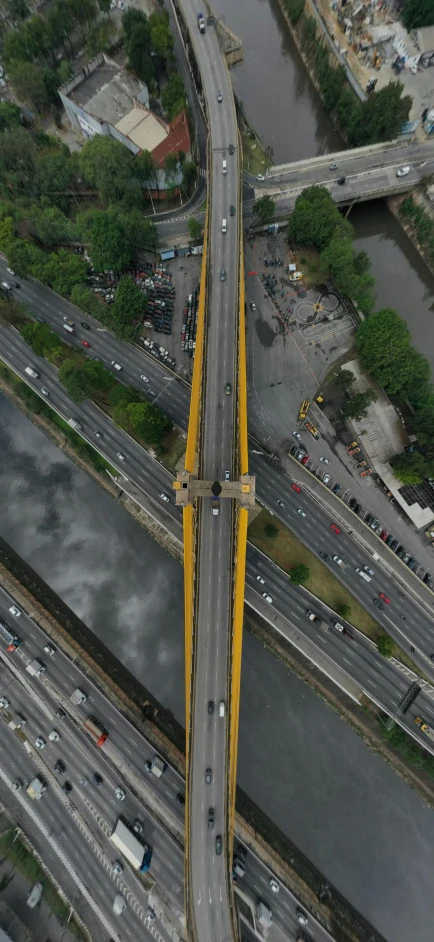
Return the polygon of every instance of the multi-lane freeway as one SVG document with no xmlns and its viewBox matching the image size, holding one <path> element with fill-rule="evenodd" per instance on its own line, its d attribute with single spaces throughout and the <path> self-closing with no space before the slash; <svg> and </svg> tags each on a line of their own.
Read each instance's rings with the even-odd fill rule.
<svg viewBox="0 0 434 942">
<path fill-rule="evenodd" d="M 50 837 L 50 845 L 44 853 L 48 865 L 62 886 L 67 875 L 74 875 L 73 883 L 80 890 L 80 877 L 86 883 L 82 893 L 86 917 L 99 922 L 99 930 L 92 932 L 95 938 L 101 937 L 101 925 L 116 939 L 137 938 L 146 931 L 148 903 L 152 904 L 157 916 L 158 934 L 166 942 L 169 934 L 160 916 L 159 899 L 167 902 L 163 913 L 175 914 L 174 926 L 179 925 L 183 901 L 183 806 L 178 796 L 184 796 L 184 781 L 169 764 L 160 779 L 144 771 L 146 762 L 155 755 L 153 747 L 54 641 L 55 655 L 44 653 L 46 642 L 54 643 L 25 612 L 16 618 L 8 611 L 14 600 L 0 589 L 0 618 L 11 624 L 23 643 L 14 653 L 0 652 L 0 696 L 9 700 L 9 706 L 0 709 L 0 738 L 3 759 L 0 792 L 10 802 L 20 802 L 15 811 L 25 830 L 30 830 L 38 818 Z M 279 879 L 279 893 L 272 891 L 270 880 L 277 877 L 256 856 L 251 849 L 244 847 L 247 873 L 238 880 L 240 890 L 254 903 L 260 898 L 269 903 L 277 931 L 286 935 L 296 929 L 298 902 Z M 124 874 L 113 874 L 112 866 L 119 854 L 107 839 L 120 813 L 131 823 L 138 819 L 143 824 L 143 838 L 153 849 L 150 893 L 125 862 Z M 18 710 L 27 721 L 23 731 L 31 745 L 41 735 L 47 745 L 31 759 L 13 732 L 6 727 L 10 716 Z M 109 734 L 106 744 L 99 750 L 82 730 L 80 721 L 90 714 L 106 725 Z M 25 795 L 24 786 L 41 770 L 50 785 L 39 802 L 33 802 Z M 41 678 L 32 678 L 25 670 L 26 663 L 36 657 L 47 667 Z M 122 892 L 129 904 L 121 917 L 114 917 L 112 906 L 116 892 Z M 316 942 L 328 942 L 330 935 L 312 919 L 312 939 Z M 74 708 L 68 698 L 77 687 L 87 695 L 86 703 Z M 16 778 L 23 782 L 22 791 L 14 792 L 9 788 Z M 53 768 L 60 758 L 66 770 L 57 776 Z M 54 728 L 60 733 L 60 740 L 51 743 L 48 735 Z M 127 795 L 123 801 L 117 800 L 115 790 L 120 785 Z M 61 788 L 66 780 L 72 785 L 72 792 L 66 796 Z M 68 715 L 62 720 L 55 715 L 60 705 Z M 95 771 L 102 776 L 99 787 L 92 782 Z M 86 877 L 81 864 L 86 857 Z M 45 834 L 40 829 L 38 834 L 40 841 Z"/>
</svg>

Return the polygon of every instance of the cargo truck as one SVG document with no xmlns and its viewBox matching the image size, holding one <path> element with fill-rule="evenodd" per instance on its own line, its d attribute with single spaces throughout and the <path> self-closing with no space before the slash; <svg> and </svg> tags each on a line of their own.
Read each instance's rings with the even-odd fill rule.
<svg viewBox="0 0 434 942">
<path fill-rule="evenodd" d="M 263 929 L 269 929 L 272 923 L 272 914 L 271 910 L 268 905 L 261 901 L 258 901 L 256 909 L 256 915 L 259 926 Z"/>
<path fill-rule="evenodd" d="M 69 425 L 75 430 L 77 431 L 81 431 L 82 427 L 82 425 L 76 420 L 72 418 L 71 418 L 67 420 Z"/>
<path fill-rule="evenodd" d="M 40 776 L 37 776 L 31 781 L 26 790 L 26 792 L 31 799 L 38 800 L 42 797 L 43 794 L 46 790 L 47 786 Z"/>
<path fill-rule="evenodd" d="M 152 849 L 147 845 L 142 843 L 120 817 L 110 838 L 113 844 L 133 867 L 143 873 L 148 871 L 152 857 Z"/>
<path fill-rule="evenodd" d="M 420 728 L 430 739 L 434 741 L 434 731 L 424 719 L 419 716 L 415 716 L 415 722 Z"/>
<path fill-rule="evenodd" d="M 104 744 L 108 737 L 108 732 L 94 717 L 88 717 L 83 724 L 83 728 L 87 731 L 98 747 L 100 747 Z"/>
<path fill-rule="evenodd" d="M 31 676 L 40 676 L 46 669 L 44 665 L 38 659 L 35 659 L 26 666 L 26 671 L 30 673 Z"/>
<path fill-rule="evenodd" d="M 20 713 L 16 713 L 8 723 L 8 728 L 13 730 L 17 729 L 21 729 L 26 723 L 26 719 Z"/>
<path fill-rule="evenodd" d="M 160 757 L 154 756 L 153 760 L 147 760 L 145 764 L 146 770 L 152 773 L 159 778 L 164 772 L 166 768 L 166 765 Z"/>
<path fill-rule="evenodd" d="M 306 613 L 309 620 L 317 626 L 315 627 L 321 628 L 325 631 L 328 631 L 328 627 L 324 621 L 320 617 L 310 610 L 307 610 Z"/>
<path fill-rule="evenodd" d="M 306 418 L 309 408 L 310 404 L 310 400 L 304 400 L 301 405 L 299 412 L 299 416 L 298 417 L 300 421 L 304 420 Z"/>
<path fill-rule="evenodd" d="M 205 21 L 202 13 L 200 11 L 197 15 L 197 19 L 199 31 L 203 34 L 205 33 Z"/>
<path fill-rule="evenodd" d="M 320 439 L 320 434 L 318 430 L 313 424 L 308 421 L 305 422 L 305 427 L 316 440 Z"/>
<path fill-rule="evenodd" d="M 78 687 L 70 697 L 70 701 L 75 705 L 79 705 L 85 702 L 87 698 L 86 694 L 82 692 Z"/>
<path fill-rule="evenodd" d="M 212 511 L 213 515 L 218 515 L 219 513 L 219 498 L 213 495 L 212 500 Z"/>
<path fill-rule="evenodd" d="M 6 651 L 13 651 L 21 645 L 22 641 L 16 636 L 14 631 L 11 628 L 6 622 L 0 620 L 0 637 L 6 644 Z"/>
</svg>

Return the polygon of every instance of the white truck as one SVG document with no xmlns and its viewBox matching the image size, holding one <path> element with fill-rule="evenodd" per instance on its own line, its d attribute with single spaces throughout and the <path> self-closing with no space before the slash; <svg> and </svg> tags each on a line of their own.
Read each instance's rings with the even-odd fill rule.
<svg viewBox="0 0 434 942">
<path fill-rule="evenodd" d="M 147 760 L 145 763 L 145 767 L 148 772 L 153 773 L 157 778 L 161 777 L 165 770 L 166 766 L 162 759 L 158 756 L 154 756 L 153 760 Z"/>
<path fill-rule="evenodd" d="M 31 781 L 26 790 L 27 795 L 32 799 L 36 800 L 40 800 L 47 787 L 46 783 L 38 776 Z"/>
<path fill-rule="evenodd" d="M 113 844 L 133 867 L 141 872 L 147 872 L 152 858 L 152 850 L 146 844 L 142 844 L 138 838 L 124 822 L 120 817 L 110 838 Z"/>
<path fill-rule="evenodd" d="M 79 705 L 85 702 L 87 698 L 86 694 L 77 687 L 70 697 L 70 701 L 75 705 Z"/>
<path fill-rule="evenodd" d="M 26 666 L 26 671 L 30 673 L 31 676 L 39 676 L 44 673 L 46 669 L 44 665 L 38 659 L 35 659 Z"/>
<path fill-rule="evenodd" d="M 67 421 L 70 426 L 77 432 L 82 430 L 82 425 L 76 420 L 70 417 Z"/>
<path fill-rule="evenodd" d="M 27 374 L 33 378 L 36 379 L 40 376 L 39 375 L 36 370 L 29 366 L 28 365 L 25 369 L 26 374 Z"/>
<path fill-rule="evenodd" d="M 27 898 L 26 902 L 28 907 L 32 909 L 36 907 L 42 898 L 43 888 L 42 883 L 36 882 L 33 886 Z"/>
<path fill-rule="evenodd" d="M 272 913 L 270 907 L 262 901 L 258 901 L 256 909 L 256 916 L 259 926 L 263 929 L 267 929 L 271 927 L 272 921 Z"/>
<path fill-rule="evenodd" d="M 117 894 L 114 901 L 113 906 L 113 911 L 116 915 L 120 915 L 124 911 L 126 907 L 126 902 L 124 896 L 121 894 Z"/>
</svg>

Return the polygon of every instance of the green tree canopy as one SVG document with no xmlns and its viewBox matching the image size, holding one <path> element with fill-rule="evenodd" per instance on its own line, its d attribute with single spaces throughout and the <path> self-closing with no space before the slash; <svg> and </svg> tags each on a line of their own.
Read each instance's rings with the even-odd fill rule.
<svg viewBox="0 0 434 942">
<path fill-rule="evenodd" d="M 116 382 L 116 383 L 109 391 L 109 404 L 114 407 L 122 403 L 126 407 L 128 404 L 141 401 L 142 397 L 139 391 L 135 387 L 125 386 Z"/>
<path fill-rule="evenodd" d="M 149 402 L 142 402 L 138 403 L 132 403 L 127 406 L 127 413 L 131 425 L 140 436 L 144 438 L 147 443 L 151 445 L 157 445 L 161 440 L 163 434 L 170 426 L 170 420 L 153 404 Z"/>
<path fill-rule="evenodd" d="M 85 399 L 90 397 L 92 390 L 91 382 L 82 366 L 78 364 L 75 360 L 66 359 L 62 364 L 59 370 L 58 378 L 62 385 L 64 385 L 70 397 L 76 402 L 81 402 Z"/>
<path fill-rule="evenodd" d="M 390 463 L 396 476 L 398 477 L 402 484 L 419 484 L 426 478 L 432 476 L 432 465 L 429 464 L 423 454 L 418 452 L 408 453 L 403 452 L 393 457 Z"/>
<path fill-rule="evenodd" d="M 404 0 L 403 15 L 403 21 L 407 30 L 413 30 L 422 28 L 428 26 L 434 25 L 434 6 L 431 0 Z"/>
<path fill-rule="evenodd" d="M 79 156 L 79 165 L 84 178 L 89 185 L 97 187 L 101 198 L 106 205 L 122 199 L 129 182 L 134 173 L 132 155 L 124 145 L 112 138 L 99 135 L 98 134 L 84 145 Z"/>
<path fill-rule="evenodd" d="M 256 200 L 253 206 L 253 212 L 258 218 L 260 222 L 264 223 L 273 219 L 275 212 L 275 203 L 272 197 L 266 195 Z"/>
<path fill-rule="evenodd" d="M 180 73 L 174 72 L 170 77 L 162 92 L 162 105 L 170 121 L 172 119 L 184 109 L 186 104 L 184 86 Z"/>
<path fill-rule="evenodd" d="M 59 348 L 60 343 L 57 335 L 47 324 L 33 323 L 24 326 L 21 331 L 21 335 L 26 342 L 30 345 L 34 353 L 39 356 L 46 356 L 48 359 L 48 353 L 53 350 Z"/>
<path fill-rule="evenodd" d="M 185 161 L 183 164 L 183 182 L 186 188 L 189 189 L 195 185 L 196 181 L 197 172 L 195 164 L 189 161 Z"/>
<path fill-rule="evenodd" d="M 388 634 L 383 634 L 379 636 L 377 642 L 377 646 L 378 652 L 387 658 L 390 658 L 393 652 L 394 648 L 394 641 Z"/>
<path fill-rule="evenodd" d="M 96 271 L 102 271 L 109 269 L 120 271 L 131 263 L 133 256 L 132 247 L 117 210 L 111 208 L 106 211 L 90 210 L 77 216 L 77 226 L 82 236 L 83 240 L 89 244 L 89 253 Z"/>
<path fill-rule="evenodd" d="M 9 66 L 8 73 L 15 92 L 19 100 L 23 102 L 28 102 L 32 107 L 38 111 L 42 111 L 48 104 L 49 100 L 41 69 L 32 62 L 15 61 Z"/>
<path fill-rule="evenodd" d="M 345 390 L 349 390 L 355 381 L 355 377 L 353 373 L 349 370 L 341 369 L 338 375 L 335 380 L 336 384 Z"/>
<path fill-rule="evenodd" d="M 191 217 L 188 222 L 188 227 L 190 239 L 193 243 L 197 242 L 201 239 L 203 227 L 201 222 L 195 218 Z"/>
<path fill-rule="evenodd" d="M 76 235 L 73 223 L 69 220 L 61 210 L 54 206 L 48 207 L 42 210 L 39 206 L 35 205 L 30 208 L 28 216 L 33 225 L 37 238 L 43 243 L 48 244 L 73 241 Z"/>
<path fill-rule="evenodd" d="M 338 615 L 344 619 L 348 620 L 351 614 L 351 608 L 349 604 L 345 603 L 342 603 L 338 606 L 337 611 Z"/>
<path fill-rule="evenodd" d="M 19 126 L 21 123 L 21 113 L 19 107 L 6 101 L 0 101 L 0 132 Z"/>
<path fill-rule="evenodd" d="M 292 583 L 296 585 L 303 584 L 308 581 L 310 574 L 310 570 L 305 564 L 299 564 L 289 570 L 290 579 Z"/>
<path fill-rule="evenodd" d="M 420 386 L 422 382 L 426 383 L 429 377 L 429 367 L 424 358 L 411 347 L 409 328 L 393 308 L 384 308 L 368 317 L 360 326 L 357 335 L 356 341 L 362 365 L 370 372 L 371 376 L 379 382 L 389 394 L 403 394 L 411 397 L 413 393 L 420 396 Z"/>
<path fill-rule="evenodd" d="M 332 275 L 338 289 L 344 297 L 350 298 L 361 308 L 364 313 L 368 313 L 372 310 L 373 298 L 374 278 L 366 272 L 360 273 L 356 269 L 361 267 L 361 259 L 356 263 L 357 257 L 351 239 L 351 233 L 339 228 L 321 253 L 321 266 L 323 271 Z"/>
<path fill-rule="evenodd" d="M 350 141 L 355 147 L 384 141 L 393 140 L 397 135 L 403 124 L 408 120 L 412 103 L 411 96 L 403 96 L 403 87 L 400 82 L 394 81 L 378 91 L 371 94 L 361 105 L 349 130 Z"/>
<path fill-rule="evenodd" d="M 377 399 L 377 395 L 374 390 L 370 389 L 362 392 L 355 392 L 348 401 L 342 408 L 341 413 L 344 418 L 351 419 L 360 419 L 366 416 L 371 403 Z"/>
<path fill-rule="evenodd" d="M 274 539 L 278 534 L 278 529 L 275 524 L 274 524 L 270 522 L 270 523 L 265 524 L 264 528 L 264 532 L 267 537 L 271 539 Z"/>
<path fill-rule="evenodd" d="M 304 190 L 297 198 L 294 209 L 289 221 L 288 231 L 289 239 L 294 241 L 301 245 L 311 245 L 321 250 L 325 248 L 337 234 L 337 230 L 343 234 L 348 233 L 351 237 L 353 232 L 351 224 L 342 218 L 328 191 L 324 187 L 312 186 Z"/>
<path fill-rule="evenodd" d="M 110 315 L 114 330 L 116 334 L 124 339 L 129 339 L 133 337 L 135 332 L 135 328 L 143 316 L 146 308 L 146 298 L 140 289 L 134 282 L 130 276 L 124 276 L 120 280 L 116 289 L 114 302 L 111 306 Z"/>
<path fill-rule="evenodd" d="M 149 19 L 150 35 L 153 51 L 159 56 L 166 61 L 171 59 L 173 55 L 173 37 L 171 32 L 168 14 L 164 9 L 160 11 L 156 11 L 150 15 Z"/>
</svg>

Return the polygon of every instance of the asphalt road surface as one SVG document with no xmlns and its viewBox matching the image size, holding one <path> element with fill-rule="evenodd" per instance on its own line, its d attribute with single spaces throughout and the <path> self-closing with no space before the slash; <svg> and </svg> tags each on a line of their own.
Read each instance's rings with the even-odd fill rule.
<svg viewBox="0 0 434 942">
<path fill-rule="evenodd" d="M 199 517 L 193 682 L 191 692 L 191 725 L 188 798 L 189 804 L 189 905 L 194 923 L 192 934 L 203 942 L 228 942 L 233 936 L 230 899 L 231 891 L 228 867 L 231 854 L 226 842 L 229 835 L 228 764 L 229 695 L 232 579 L 231 568 L 233 533 L 231 500 L 220 500 L 220 514 L 214 516 L 211 497 L 202 499 Z M 185 0 L 183 8 L 203 82 L 209 122 L 212 184 L 210 207 L 208 289 L 206 303 L 207 322 L 204 377 L 202 442 L 198 477 L 207 481 L 223 480 L 227 469 L 233 478 L 237 381 L 238 272 L 239 242 L 238 218 L 239 166 L 237 124 L 231 83 L 214 27 L 207 27 L 205 35 L 199 32 L 197 24 L 197 4 Z M 212 780 L 206 783 L 205 768 L 211 768 Z M 220 715 L 219 702 L 225 703 L 224 716 Z M 214 704 L 213 714 L 208 709 L 209 700 Z M 234 144 L 234 153 L 229 155 L 229 144 Z M 226 395 L 225 386 L 230 383 L 230 394 Z"/>
<path fill-rule="evenodd" d="M 86 918 L 98 919 L 99 906 L 105 920 L 113 924 L 112 903 L 116 892 L 122 891 L 130 904 L 120 919 L 121 938 L 138 938 L 149 901 L 138 877 L 129 871 L 128 863 L 120 878 L 112 873 L 112 863 L 122 855 L 106 840 L 120 813 L 132 824 L 137 818 L 143 825 L 143 838 L 153 849 L 150 875 L 179 914 L 183 906 L 183 854 L 178 844 L 152 814 L 152 805 L 157 800 L 182 833 L 184 809 L 175 796 L 184 794 L 184 781 L 169 765 L 161 778 L 143 772 L 144 762 L 155 755 L 152 745 L 129 722 L 106 697 L 57 646 L 54 656 L 44 652 L 45 643 L 54 643 L 25 612 L 17 617 L 8 612 L 13 600 L 0 589 L 0 618 L 12 626 L 23 643 L 14 653 L 0 652 L 0 696 L 8 698 L 9 706 L 0 709 L 0 736 L 4 777 L 0 781 L 0 792 L 7 787 L 7 802 L 20 800 L 21 808 L 15 812 L 25 831 L 37 825 L 26 813 L 29 808 L 49 831 L 52 839 L 44 854 L 48 865 L 61 884 L 65 870 L 56 845 L 68 859 L 75 873 L 82 873 L 77 864 L 86 853 L 87 869 L 85 881 L 97 908 L 85 907 Z M 270 880 L 274 875 L 250 850 L 246 850 L 246 874 L 238 880 L 240 889 L 250 900 L 252 909 L 261 898 L 271 906 L 276 930 L 286 933 L 296 924 L 298 901 L 279 880 L 279 893 L 272 892 Z M 40 771 L 6 724 L 14 712 L 20 712 L 27 721 L 23 731 L 31 744 L 41 735 L 47 744 L 36 756 L 46 765 L 47 791 L 39 802 L 31 802 L 25 795 L 24 787 Z M 110 731 L 106 744 L 99 750 L 81 728 L 79 719 L 94 715 Z M 36 657 L 47 667 L 41 678 L 32 678 L 25 669 L 25 664 Z M 311 917 L 314 942 L 325 942 L 331 937 Z M 68 698 L 77 687 L 87 695 L 86 703 L 74 708 Z M 18 793 L 10 791 L 10 784 L 17 778 L 22 779 L 23 789 Z M 54 765 L 60 758 L 65 764 L 65 772 L 55 776 Z M 119 801 L 114 793 L 119 784 L 126 792 L 125 801 Z M 69 798 L 60 789 L 66 779 L 73 787 Z M 144 778 L 142 795 L 130 783 L 137 779 Z M 96 771 L 104 778 L 100 786 L 94 785 L 92 777 Z M 55 728 L 60 735 L 59 741 L 49 742 L 49 734 Z M 85 838 L 79 821 L 84 823 L 94 842 Z M 68 715 L 60 720 L 55 714 L 60 705 Z M 167 933 L 158 921 L 158 930 L 165 940 Z M 124 775 L 119 774 L 119 755 L 123 761 Z M 78 908 L 81 913 L 86 900 L 81 899 Z"/>
</svg>

